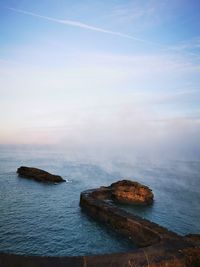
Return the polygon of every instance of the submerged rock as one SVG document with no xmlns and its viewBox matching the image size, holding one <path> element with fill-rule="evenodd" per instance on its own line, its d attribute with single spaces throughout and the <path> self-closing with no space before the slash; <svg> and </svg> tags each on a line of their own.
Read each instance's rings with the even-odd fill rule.
<svg viewBox="0 0 200 267">
<path fill-rule="evenodd" d="M 43 170 L 37 168 L 21 166 L 21 167 L 17 169 L 17 173 L 21 176 L 24 176 L 22 177 L 33 179 L 37 181 L 48 182 L 57 183 L 61 182 L 65 182 L 65 180 L 60 176 L 51 174 Z"/>
<path fill-rule="evenodd" d="M 112 192 L 111 195 L 113 199 L 118 201 L 118 202 L 134 204 L 140 204 L 145 205 L 150 204 L 153 202 L 153 198 L 154 196 L 151 189 L 148 187 L 137 182 L 128 180 L 124 180 L 113 183 L 110 187 Z"/>
</svg>

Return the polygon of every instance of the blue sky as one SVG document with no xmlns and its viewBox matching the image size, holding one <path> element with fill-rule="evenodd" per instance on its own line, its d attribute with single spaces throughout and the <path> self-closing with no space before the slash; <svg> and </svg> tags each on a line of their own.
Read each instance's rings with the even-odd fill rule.
<svg viewBox="0 0 200 267">
<path fill-rule="evenodd" d="M 106 1 L 97 1 L 37 0 L 33 1 L 23 0 L 0 0 L 0 117 L 1 121 L 0 144 L 7 144 L 19 143 L 58 144 L 68 143 L 72 145 L 88 146 L 88 140 L 91 145 L 129 147 L 131 143 L 134 149 L 139 143 L 148 146 L 148 139 L 152 138 L 152 144 L 158 146 L 164 143 L 170 143 L 173 147 L 175 143 L 186 140 L 194 140 L 194 147 L 199 144 L 200 118 L 200 2 L 196 0 L 152 1 L 139 0 L 133 1 L 118 0 Z"/>
</svg>

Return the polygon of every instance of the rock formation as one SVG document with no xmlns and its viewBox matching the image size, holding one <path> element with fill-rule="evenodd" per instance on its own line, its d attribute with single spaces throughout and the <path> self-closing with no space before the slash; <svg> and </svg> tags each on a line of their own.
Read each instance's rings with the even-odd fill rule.
<svg viewBox="0 0 200 267">
<path fill-rule="evenodd" d="M 65 182 L 65 180 L 60 176 L 51 174 L 43 170 L 35 168 L 30 167 L 26 167 L 22 166 L 16 170 L 20 177 L 21 176 L 26 178 L 33 179 L 37 181 L 48 182 L 57 183 L 61 182 Z"/>
<path fill-rule="evenodd" d="M 127 180 L 123 180 L 115 183 L 111 184 L 110 188 L 111 190 L 111 195 L 114 200 L 119 202 L 133 204 L 140 204 L 144 205 L 151 204 L 153 201 L 153 197 L 154 197 L 151 189 L 148 187 L 141 184 L 140 183 Z"/>
</svg>

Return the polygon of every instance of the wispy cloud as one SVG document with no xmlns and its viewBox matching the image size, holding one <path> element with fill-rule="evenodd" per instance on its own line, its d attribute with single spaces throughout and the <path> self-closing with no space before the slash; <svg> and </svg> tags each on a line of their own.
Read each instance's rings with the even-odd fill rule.
<svg viewBox="0 0 200 267">
<path fill-rule="evenodd" d="M 130 23 L 134 21 L 135 24 L 138 20 L 139 20 L 141 24 L 141 18 L 143 19 L 142 22 L 142 23 L 150 17 L 154 15 L 155 17 L 155 13 L 156 7 L 149 3 L 147 5 L 141 6 L 141 3 L 136 2 L 133 2 L 129 3 L 125 3 L 115 6 L 109 16 L 116 19 L 119 22 L 128 22 Z"/>
<path fill-rule="evenodd" d="M 180 42 L 180 43 L 170 47 L 170 50 L 173 51 L 177 52 L 178 51 L 182 53 L 188 54 L 197 58 L 195 59 L 200 59 L 199 55 L 200 47 L 200 36 L 197 36 L 197 37 L 187 40 Z"/>
<path fill-rule="evenodd" d="M 31 16 L 36 17 L 53 22 L 70 26 L 75 27 L 82 28 L 82 29 L 94 31 L 104 33 L 121 37 L 131 39 L 136 41 L 145 43 L 153 45 L 160 46 L 160 44 L 152 42 L 139 38 L 135 37 L 131 35 L 126 34 L 119 32 L 109 30 L 91 25 L 86 24 L 79 21 L 71 20 L 64 20 L 46 16 L 41 15 L 31 12 L 19 9 L 11 8 L 12 7 L 7 7 L 7 9 L 20 13 Z"/>
</svg>

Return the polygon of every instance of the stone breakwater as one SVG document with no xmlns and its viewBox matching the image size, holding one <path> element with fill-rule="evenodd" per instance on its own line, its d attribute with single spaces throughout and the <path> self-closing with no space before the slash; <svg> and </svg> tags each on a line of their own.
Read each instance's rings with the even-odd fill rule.
<svg viewBox="0 0 200 267">
<path fill-rule="evenodd" d="M 5 254 L 0 254 L 0 267 L 47 267 L 66 267 L 70 266 L 95 267 L 179 267 L 200 267 L 200 235 L 190 235 L 183 237 L 154 223 L 124 211 L 115 205 L 115 202 L 122 202 L 147 205 L 153 203 L 153 193 L 149 188 L 138 183 L 125 180 L 112 184 L 108 187 L 102 187 L 82 192 L 80 198 L 80 205 L 82 209 L 95 219 L 105 223 L 112 228 L 133 241 L 139 248 L 127 253 L 119 253 L 103 255 L 72 257 L 51 257 L 25 256 Z"/>
<path fill-rule="evenodd" d="M 22 166 L 17 169 L 17 174 L 18 172 L 19 176 L 30 179 L 33 179 L 37 181 L 43 182 L 47 182 L 56 183 L 65 182 L 65 181 L 62 177 L 58 175 L 54 175 L 47 172 L 43 170 L 36 168 Z"/>
<path fill-rule="evenodd" d="M 149 188 L 138 183 L 124 180 L 110 185 L 112 186 L 97 188 L 98 189 L 87 190 L 81 193 L 80 202 L 80 206 L 91 216 L 95 219 L 105 223 L 110 226 L 115 230 L 130 239 L 139 247 L 145 247 L 151 245 L 156 244 L 162 240 L 169 239 L 176 239 L 180 237 L 173 232 L 169 231 L 165 228 L 162 227 L 157 224 L 153 223 L 138 216 L 129 213 L 121 209 L 114 203 L 116 196 L 120 191 L 120 201 L 118 197 L 116 202 L 124 202 L 124 197 L 126 200 L 126 204 L 130 198 L 131 200 L 130 204 L 134 202 L 134 194 L 136 199 L 138 202 L 138 196 L 140 191 L 142 191 L 142 196 L 139 196 L 140 204 L 145 204 L 153 202 L 153 194 Z M 124 195 L 127 191 L 127 196 Z M 129 184 L 129 190 L 127 188 Z M 122 198 L 121 196 L 125 196 Z"/>
<path fill-rule="evenodd" d="M 117 262 L 112 266 L 131 266 L 142 267 L 146 266 L 156 267 L 169 266 L 184 267 L 188 266 L 195 267 L 200 266 L 200 235 L 191 235 L 183 237 L 159 225 L 127 212 L 114 205 L 118 202 L 133 204 L 140 204 L 147 205 L 153 203 L 153 193 L 148 187 L 132 181 L 123 180 L 112 184 L 107 187 L 102 187 L 95 189 L 85 191 L 81 193 L 80 202 L 82 209 L 95 219 L 100 221 L 106 224 L 124 236 L 132 240 L 137 246 L 139 248 L 132 253 L 125 253 L 121 265 Z M 105 264 L 96 266 L 110 266 Z"/>
</svg>

